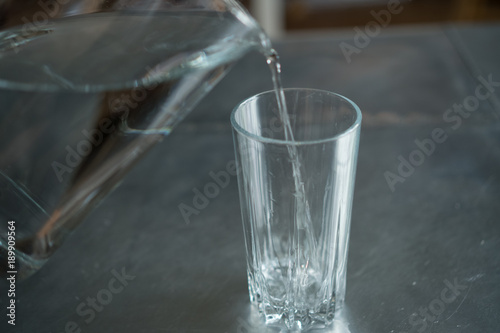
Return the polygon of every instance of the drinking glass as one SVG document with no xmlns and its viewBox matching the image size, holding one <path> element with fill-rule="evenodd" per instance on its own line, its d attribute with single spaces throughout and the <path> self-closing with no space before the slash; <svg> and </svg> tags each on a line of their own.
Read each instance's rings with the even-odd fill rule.
<svg viewBox="0 0 500 333">
<path fill-rule="evenodd" d="M 280 114 L 275 91 L 266 92 L 247 99 L 235 108 L 231 116 L 238 173 L 238 179 L 247 261 L 250 301 L 256 305 L 267 325 L 302 330 L 328 326 L 333 322 L 335 311 L 342 306 L 345 296 L 347 254 L 352 202 L 361 122 L 361 112 L 355 104 L 346 98 L 331 92 L 308 89 L 284 89 L 288 117 L 284 117 Z M 287 139 L 282 118 L 289 121 L 294 140 Z"/>
</svg>

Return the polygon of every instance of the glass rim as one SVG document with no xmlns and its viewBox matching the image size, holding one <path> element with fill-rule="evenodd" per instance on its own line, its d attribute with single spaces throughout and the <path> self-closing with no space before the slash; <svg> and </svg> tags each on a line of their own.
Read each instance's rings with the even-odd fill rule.
<svg viewBox="0 0 500 333">
<path fill-rule="evenodd" d="M 259 93 L 248 98 L 237 104 L 235 108 L 232 111 L 230 117 L 231 124 L 234 130 L 243 135 L 255 141 L 265 143 L 269 143 L 287 145 L 293 145 L 297 146 L 302 145 L 310 145 L 335 141 L 343 137 L 348 135 L 360 127 L 362 119 L 362 114 L 360 108 L 353 101 L 346 97 L 337 93 L 321 89 L 307 88 L 284 88 L 283 92 L 292 91 L 309 91 L 332 95 L 345 101 L 351 106 L 356 115 L 355 121 L 346 129 L 335 135 L 322 139 L 317 140 L 295 141 L 280 139 L 273 139 L 251 133 L 245 129 L 236 121 L 235 116 L 239 109 L 246 104 L 264 95 L 275 94 L 275 90 L 270 90 Z"/>
</svg>

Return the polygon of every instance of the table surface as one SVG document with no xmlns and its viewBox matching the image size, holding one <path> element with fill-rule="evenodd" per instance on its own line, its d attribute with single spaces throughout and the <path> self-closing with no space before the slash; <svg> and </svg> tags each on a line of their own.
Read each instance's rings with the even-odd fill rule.
<svg viewBox="0 0 500 333">
<path fill-rule="evenodd" d="M 500 101 L 500 87 L 493 85 L 490 97 L 474 106 L 476 89 L 484 78 L 500 82 L 500 25 L 454 26 L 433 25 L 385 29 L 347 62 L 340 48 L 342 42 L 355 46 L 353 30 L 296 35 L 274 43 L 282 59 L 284 85 L 288 87 L 308 87 L 335 91 L 355 101 L 364 112 L 353 211 L 348 264 L 346 307 L 337 317 L 334 331 L 355 333 L 446 332 L 498 332 L 500 325 Z M 234 160 L 229 113 L 238 102 L 251 95 L 272 88 L 270 74 L 260 54 L 250 54 L 241 60 L 230 73 L 173 133 L 140 162 L 117 190 L 108 197 L 72 235 L 40 272 L 17 285 L 17 319 L 15 328 L 6 324 L 5 314 L 0 322 L 0 332 L 71 333 L 76 326 L 83 332 L 198 332 L 264 332 L 248 304 L 245 256 L 236 178 L 186 224 L 179 210 L 181 202 L 192 206 L 193 188 L 201 189 L 212 180 L 208 173 L 225 170 L 227 162 Z M 446 140 L 434 143 L 435 149 L 413 170 L 398 170 L 400 159 L 418 161 L 417 142 L 429 142 L 440 128 Z M 129 275 L 117 293 L 109 294 L 114 275 Z M 109 304 L 91 311 L 88 299 L 110 296 Z M 465 102 L 472 111 L 461 114 L 447 110 Z M 389 172 L 399 177 L 392 190 L 386 178 Z M 6 309 L 5 295 L 2 290 L 0 307 Z"/>
</svg>

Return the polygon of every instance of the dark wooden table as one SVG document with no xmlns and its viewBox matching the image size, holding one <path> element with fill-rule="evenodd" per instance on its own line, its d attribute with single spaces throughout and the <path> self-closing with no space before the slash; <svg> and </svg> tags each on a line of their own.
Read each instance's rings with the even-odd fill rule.
<svg viewBox="0 0 500 333">
<path fill-rule="evenodd" d="M 500 83 L 500 31 L 499 25 L 478 26 L 427 26 L 385 29 L 347 62 L 339 46 L 343 42 L 354 45 L 354 30 L 297 35 L 275 43 L 282 60 L 284 85 L 288 87 L 309 87 L 335 91 L 356 101 L 364 113 L 353 211 L 347 282 L 347 308 L 337 317 L 337 332 L 365 333 L 440 332 L 495 333 L 500 326 Z M 250 310 L 247 289 L 245 257 L 236 178 L 186 223 L 178 207 L 182 203 L 192 206 L 193 189 L 201 189 L 212 180 L 209 173 L 225 170 L 227 163 L 234 159 L 229 114 L 237 103 L 252 94 L 271 89 L 271 79 L 263 57 L 252 53 L 240 61 L 231 72 L 181 125 L 131 172 L 123 183 L 72 235 L 41 271 L 26 281 L 17 283 L 17 326 L 6 325 L 5 314 L 0 322 L 0 332 L 53 333 L 67 332 L 122 333 L 161 332 L 218 333 L 263 332 Z M 489 78 L 493 82 L 489 96 L 483 82 Z M 1 292 L 0 307 L 6 309 L 5 294 Z M 107 304 L 93 306 L 93 299 L 99 299 Z"/>
</svg>

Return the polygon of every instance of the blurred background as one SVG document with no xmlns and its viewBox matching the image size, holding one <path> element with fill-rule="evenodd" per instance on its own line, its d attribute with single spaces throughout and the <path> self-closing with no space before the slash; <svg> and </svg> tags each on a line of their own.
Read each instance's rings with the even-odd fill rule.
<svg viewBox="0 0 500 333">
<path fill-rule="evenodd" d="M 364 25 L 373 19 L 371 11 L 377 12 L 388 8 L 389 0 L 240 0 L 260 22 L 271 37 L 279 37 L 286 33 L 300 30 L 323 29 Z M 392 16 L 390 25 L 398 25 L 437 22 L 471 22 L 494 21 L 500 20 L 500 0 L 399 0 L 404 9 L 400 14 Z"/>
</svg>

